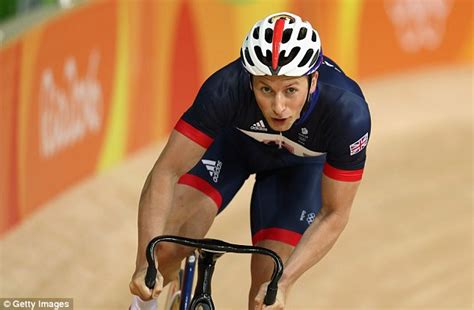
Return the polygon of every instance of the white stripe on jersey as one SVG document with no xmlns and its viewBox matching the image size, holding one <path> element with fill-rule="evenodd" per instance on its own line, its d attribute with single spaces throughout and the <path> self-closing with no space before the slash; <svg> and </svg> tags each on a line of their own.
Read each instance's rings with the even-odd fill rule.
<svg viewBox="0 0 474 310">
<path fill-rule="evenodd" d="M 268 144 L 272 142 L 277 144 L 282 143 L 285 148 L 289 151 L 295 155 L 302 157 L 315 157 L 325 155 L 326 153 L 312 151 L 297 143 L 289 139 L 282 135 L 258 132 L 254 132 L 241 129 L 237 128 L 238 129 L 245 134 L 260 142 Z"/>
</svg>

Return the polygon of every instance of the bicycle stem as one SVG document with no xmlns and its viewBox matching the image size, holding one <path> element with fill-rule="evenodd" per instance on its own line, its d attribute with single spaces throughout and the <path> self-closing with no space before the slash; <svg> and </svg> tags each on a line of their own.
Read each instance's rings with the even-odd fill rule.
<svg viewBox="0 0 474 310">
<path fill-rule="evenodd" d="M 202 285 L 197 285 L 193 299 L 191 303 L 190 309 L 195 309 L 197 305 L 203 303 L 209 306 L 210 310 L 216 309 L 215 308 L 211 295 L 211 288 L 212 278 L 214 271 L 215 266 L 217 259 L 225 253 L 210 252 L 204 249 L 199 249 L 198 272 L 198 276 L 197 283 L 200 283 Z"/>
</svg>

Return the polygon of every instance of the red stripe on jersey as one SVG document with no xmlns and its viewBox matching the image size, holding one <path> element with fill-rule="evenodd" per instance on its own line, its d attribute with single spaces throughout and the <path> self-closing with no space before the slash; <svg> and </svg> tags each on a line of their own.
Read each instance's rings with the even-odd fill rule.
<svg viewBox="0 0 474 310">
<path fill-rule="evenodd" d="M 178 184 L 182 184 L 190 186 L 200 191 L 212 199 L 216 203 L 217 209 L 220 209 L 222 202 L 222 197 L 219 191 L 210 184 L 205 180 L 197 176 L 189 174 L 184 174 L 186 175 L 181 176 L 179 180 L 178 179 Z"/>
<path fill-rule="evenodd" d="M 205 148 L 207 148 L 212 144 L 213 140 L 214 139 L 200 131 L 182 119 L 180 119 L 175 126 L 174 130 L 176 130 L 190 139 Z"/>
<path fill-rule="evenodd" d="M 280 49 L 280 45 L 282 40 L 283 30 L 285 22 L 285 18 L 281 18 L 277 20 L 274 28 L 272 44 L 272 66 L 274 70 L 276 70 L 278 66 L 279 55 Z"/>
<path fill-rule="evenodd" d="M 353 170 L 342 170 L 334 167 L 326 163 L 324 166 L 323 173 L 327 176 L 333 179 L 340 181 L 353 182 L 358 181 L 362 179 L 363 171 L 365 169 Z"/>
<path fill-rule="evenodd" d="M 255 245 L 259 242 L 265 240 L 274 240 L 278 241 L 294 246 L 296 246 L 302 236 L 301 234 L 289 230 L 278 228 L 266 228 L 268 229 L 263 229 L 257 232 L 252 238 L 253 245 Z"/>
</svg>

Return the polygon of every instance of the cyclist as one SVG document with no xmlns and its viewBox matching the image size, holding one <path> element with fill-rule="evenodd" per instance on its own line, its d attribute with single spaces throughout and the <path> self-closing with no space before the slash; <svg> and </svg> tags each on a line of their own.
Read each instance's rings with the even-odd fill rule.
<svg viewBox="0 0 474 310">
<path fill-rule="evenodd" d="M 177 123 L 164 149 L 147 178 L 140 198 L 138 219 L 139 241 L 135 272 L 130 283 L 131 292 L 145 300 L 156 297 L 162 288 L 159 284 L 152 292 L 144 284 L 146 269 L 145 248 L 151 237 L 163 234 L 174 234 L 195 238 L 204 238 L 217 214 L 223 211 L 250 174 L 257 174 L 251 201 L 251 230 L 253 244 L 271 249 L 280 255 L 285 264 L 276 303 L 267 309 L 283 309 L 289 291 L 297 279 L 320 260 L 330 250 L 348 222 L 350 209 L 362 177 L 370 131 L 370 113 L 360 87 L 345 74 L 337 64 L 322 53 L 320 38 L 310 23 L 293 14 L 284 12 L 268 16 L 254 25 L 241 45 L 240 58 L 214 73 L 202 86 L 194 102 Z M 248 304 L 250 309 L 262 308 L 262 299 L 273 265 L 267 258 L 256 255 L 251 260 L 251 285 Z M 160 283 L 165 285 L 177 277 L 181 260 L 191 251 L 178 245 L 160 244 L 157 253 Z"/>
</svg>

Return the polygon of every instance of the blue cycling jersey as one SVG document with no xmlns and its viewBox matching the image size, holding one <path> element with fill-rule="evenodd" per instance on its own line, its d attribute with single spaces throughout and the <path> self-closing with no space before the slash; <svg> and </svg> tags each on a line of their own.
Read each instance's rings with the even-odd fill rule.
<svg viewBox="0 0 474 310">
<path fill-rule="evenodd" d="M 225 129 L 235 128 L 254 139 L 271 147 L 275 145 L 283 146 L 291 153 L 297 156 L 308 157 L 326 156 L 325 174 L 339 180 L 352 181 L 361 179 L 366 157 L 366 148 L 370 136 L 371 124 L 369 108 L 358 84 L 348 77 L 334 61 L 326 57 L 319 69 L 319 76 L 316 90 L 312 95 L 304 112 L 288 131 L 278 132 L 271 129 L 256 102 L 254 94 L 250 86 L 250 77 L 238 59 L 213 74 L 202 86 L 193 104 L 182 116 L 175 129 L 203 146 L 208 147 L 216 136 Z"/>
</svg>

